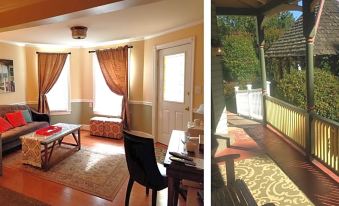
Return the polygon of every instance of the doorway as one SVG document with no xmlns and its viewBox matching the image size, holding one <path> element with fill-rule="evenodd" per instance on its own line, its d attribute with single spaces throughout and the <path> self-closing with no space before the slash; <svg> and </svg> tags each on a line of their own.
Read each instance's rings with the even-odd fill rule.
<svg viewBox="0 0 339 206">
<path fill-rule="evenodd" d="M 172 130 L 186 130 L 188 121 L 191 121 L 192 107 L 193 60 L 193 41 L 187 41 L 179 44 L 167 45 L 169 46 L 158 49 L 157 54 L 157 66 L 158 70 L 157 93 L 157 132 L 158 142 L 168 145 Z"/>
</svg>

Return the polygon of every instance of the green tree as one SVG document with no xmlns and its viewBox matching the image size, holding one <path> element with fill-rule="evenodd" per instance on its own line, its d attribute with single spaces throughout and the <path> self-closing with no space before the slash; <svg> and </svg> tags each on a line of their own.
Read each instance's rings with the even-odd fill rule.
<svg viewBox="0 0 339 206">
<path fill-rule="evenodd" d="M 254 38 L 254 36 L 256 32 L 256 22 L 255 17 L 239 16 L 218 16 L 217 22 L 220 36 L 224 37 L 225 36 L 235 33 L 246 33 L 251 34 Z"/>
<path fill-rule="evenodd" d="M 222 38 L 225 36 L 234 34 L 235 33 L 248 33 L 253 39 L 253 43 L 255 47 L 256 43 L 256 17 L 238 16 L 218 16 L 217 22 L 220 36 Z M 265 44 L 265 49 L 268 49 L 272 44 L 275 41 L 289 28 L 293 25 L 294 21 L 293 16 L 291 12 L 281 12 L 281 13 L 266 18 L 264 22 L 265 40 L 266 46 Z"/>
<path fill-rule="evenodd" d="M 223 40 L 223 62 L 226 74 L 226 78 L 229 80 L 234 80 L 238 81 L 242 84 L 251 83 L 255 81 L 256 79 L 258 68 L 258 59 L 255 50 L 253 46 L 252 41 L 250 34 L 246 33 L 241 33 L 225 36 Z"/>
<path fill-rule="evenodd" d="M 277 40 L 282 36 L 284 32 L 292 26 L 295 21 L 291 12 L 282 12 L 278 14 L 267 18 L 264 24 L 265 40 L 265 48 L 266 50 Z"/>
</svg>

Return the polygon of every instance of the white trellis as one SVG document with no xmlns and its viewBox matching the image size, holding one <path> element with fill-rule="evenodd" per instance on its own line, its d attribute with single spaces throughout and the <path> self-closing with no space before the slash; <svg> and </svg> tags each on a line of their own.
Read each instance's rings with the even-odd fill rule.
<svg viewBox="0 0 339 206">
<path fill-rule="evenodd" d="M 252 85 L 248 84 L 246 90 L 239 90 L 238 86 L 235 87 L 236 105 L 237 110 L 237 114 L 249 117 L 250 118 L 261 120 L 263 119 L 263 102 L 262 104 L 263 99 L 262 94 L 262 90 L 261 88 L 257 89 L 252 89 Z M 267 81 L 267 95 L 270 96 L 270 83 L 271 82 Z"/>
</svg>

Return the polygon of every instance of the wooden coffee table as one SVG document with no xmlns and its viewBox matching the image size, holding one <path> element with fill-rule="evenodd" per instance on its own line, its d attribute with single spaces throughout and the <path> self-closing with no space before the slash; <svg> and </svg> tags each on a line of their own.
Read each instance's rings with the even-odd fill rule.
<svg viewBox="0 0 339 206">
<path fill-rule="evenodd" d="M 77 151 L 81 149 L 80 133 L 80 129 L 81 125 L 61 123 L 59 123 L 52 126 L 58 126 L 62 128 L 60 132 L 47 136 L 38 135 L 34 132 L 21 136 L 22 146 L 22 158 L 24 164 L 29 164 L 37 167 L 41 167 L 44 170 L 48 170 L 49 168 L 67 157 L 65 155 L 58 159 L 51 162 L 51 158 L 54 149 L 56 145 L 61 146 L 61 144 L 75 146 L 69 150 L 73 151 Z M 71 133 L 76 143 L 63 142 L 64 137 Z"/>
</svg>

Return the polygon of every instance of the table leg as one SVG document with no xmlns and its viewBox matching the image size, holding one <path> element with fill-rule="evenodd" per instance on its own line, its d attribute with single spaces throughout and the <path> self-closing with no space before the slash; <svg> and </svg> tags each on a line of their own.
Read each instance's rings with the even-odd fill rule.
<svg viewBox="0 0 339 206">
<path fill-rule="evenodd" d="M 58 140 L 59 146 L 60 146 L 64 138 L 63 136 L 62 138 L 59 139 L 61 140 Z"/>
<path fill-rule="evenodd" d="M 175 186 L 175 182 L 173 177 L 168 176 L 168 204 L 166 205 L 170 206 L 173 206 L 174 202 L 174 196 Z"/>
<path fill-rule="evenodd" d="M 179 180 L 175 178 L 168 176 L 168 206 L 177 206 L 178 200 L 178 190 L 177 190 L 179 186 Z"/>
<path fill-rule="evenodd" d="M 174 186 L 175 184 L 174 197 L 174 206 L 177 206 L 179 193 L 180 181 L 177 179 L 175 179 Z"/>
<path fill-rule="evenodd" d="M 44 146 L 44 158 L 42 158 L 43 162 L 42 163 L 44 171 L 45 170 L 47 170 L 48 166 L 48 161 L 47 163 L 48 159 L 48 146 L 46 143 Z"/>
<path fill-rule="evenodd" d="M 77 134 L 76 136 L 74 132 L 73 131 L 72 135 L 76 143 L 76 146 L 79 151 L 81 149 L 80 134 L 80 130 L 81 129 L 77 130 Z"/>
</svg>

